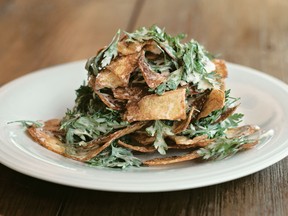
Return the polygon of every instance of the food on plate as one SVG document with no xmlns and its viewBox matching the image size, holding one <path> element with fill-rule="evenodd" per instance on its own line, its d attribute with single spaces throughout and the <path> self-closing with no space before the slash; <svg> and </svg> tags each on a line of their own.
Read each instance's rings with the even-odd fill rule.
<svg viewBox="0 0 288 216">
<path fill-rule="evenodd" d="M 214 57 L 205 50 L 197 41 L 193 40 L 182 44 L 183 34 L 172 36 L 156 26 L 148 28 L 142 28 L 131 33 L 118 31 L 109 45 L 99 50 L 97 54 L 88 60 L 85 67 L 88 72 L 88 80 L 76 92 L 75 106 L 67 111 L 63 118 L 49 120 L 40 125 L 36 122 L 31 124 L 27 130 L 31 137 L 37 142 L 48 149 L 69 158 L 98 166 L 124 168 L 130 166 L 153 166 L 170 164 L 193 160 L 197 158 L 204 160 L 211 159 L 222 159 L 232 155 L 239 151 L 252 148 L 258 141 L 257 132 L 260 127 L 253 125 L 238 125 L 242 120 L 243 114 L 235 112 L 239 105 L 239 99 L 231 97 L 230 90 L 225 88 L 225 79 L 229 76 L 225 61 Z"/>
</svg>

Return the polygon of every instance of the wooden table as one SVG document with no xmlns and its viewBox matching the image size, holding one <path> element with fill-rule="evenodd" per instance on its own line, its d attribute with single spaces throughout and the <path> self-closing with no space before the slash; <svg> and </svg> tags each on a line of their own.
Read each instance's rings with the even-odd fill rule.
<svg viewBox="0 0 288 216">
<path fill-rule="evenodd" d="M 97 0 L 42 0 L 0 0 L 0 86 L 16 78 L 35 70 L 62 63 L 87 58 L 95 54 L 98 49 L 108 43 L 118 28 L 130 31 L 142 26 L 150 26 L 154 23 L 165 28 L 169 33 L 174 34 L 185 32 L 190 38 L 194 38 L 203 44 L 211 53 L 220 53 L 221 57 L 229 61 L 255 68 L 280 79 L 288 83 L 288 0 L 243 0 L 239 1 L 221 0 L 161 0 L 155 1 L 145 0 Z M 198 215 L 277 215 L 288 215 L 288 157 L 281 161 L 257 173 L 229 182 L 202 188 L 173 192 L 151 193 L 124 193 L 93 191 L 58 185 L 29 177 L 16 172 L 0 164 L 0 215 L 114 215 Z"/>
</svg>

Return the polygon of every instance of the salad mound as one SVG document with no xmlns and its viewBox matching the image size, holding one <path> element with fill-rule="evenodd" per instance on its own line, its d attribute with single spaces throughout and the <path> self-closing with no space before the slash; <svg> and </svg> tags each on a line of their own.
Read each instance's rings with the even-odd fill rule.
<svg viewBox="0 0 288 216">
<path fill-rule="evenodd" d="M 186 43 L 180 42 L 186 35 L 171 36 L 157 26 L 153 26 L 149 28 L 144 27 L 131 33 L 118 31 L 109 45 L 99 50 L 97 54 L 88 60 L 85 67 L 88 73 L 87 83 L 82 85 L 76 91 L 75 106 L 67 111 L 63 118 L 48 120 L 41 125 L 34 123 L 27 129 L 32 138 L 37 142 L 50 150 L 67 157 L 97 166 L 124 168 L 130 166 L 152 166 L 169 164 L 192 160 L 196 158 L 207 159 L 222 159 L 232 155 L 239 151 L 251 148 L 258 142 L 257 133 L 259 127 L 255 125 L 240 125 L 243 115 L 235 112 L 239 105 L 239 98 L 235 98 L 230 95 L 230 89 L 226 89 L 225 83 L 228 73 L 225 61 L 216 58 L 205 50 L 197 41 L 193 40 Z"/>
</svg>

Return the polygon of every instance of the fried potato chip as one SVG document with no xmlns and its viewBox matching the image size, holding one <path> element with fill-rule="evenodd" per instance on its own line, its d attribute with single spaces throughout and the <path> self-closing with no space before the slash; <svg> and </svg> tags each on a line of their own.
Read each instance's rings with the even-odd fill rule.
<svg viewBox="0 0 288 216">
<path fill-rule="evenodd" d="M 138 102 L 132 103 L 127 105 L 127 109 L 124 115 L 124 120 L 131 122 L 135 121 L 152 120 L 158 120 L 162 119 L 169 120 L 177 120 L 186 119 L 186 107 L 185 92 L 186 92 L 185 88 L 181 88 L 176 90 L 166 92 L 162 95 L 158 95 L 154 94 L 145 96 Z"/>
<path fill-rule="evenodd" d="M 125 128 L 117 131 L 112 134 L 109 136 L 110 140 L 100 147 L 95 149 L 93 149 L 95 147 L 92 147 L 92 150 L 90 148 L 89 151 L 85 157 L 78 158 L 78 160 L 84 161 L 88 161 L 99 154 L 101 152 L 106 148 L 115 140 L 122 137 L 123 136 L 134 132 L 140 129 L 146 125 L 148 123 L 146 122 L 138 122 Z M 94 146 L 90 144 L 93 144 L 93 140 L 89 143 L 91 147 L 92 146 Z M 75 159 L 77 159 L 76 157 Z"/>
<path fill-rule="evenodd" d="M 138 101 L 144 96 L 148 94 L 148 89 L 144 87 L 136 86 L 132 87 L 120 87 L 113 89 L 112 88 L 113 95 L 115 98 L 123 100 L 134 101 Z"/>
<path fill-rule="evenodd" d="M 188 116 L 185 120 L 179 121 L 175 123 L 174 122 L 173 128 L 173 132 L 174 134 L 178 134 L 184 131 L 185 130 L 186 130 L 190 123 L 194 112 L 196 108 L 193 106 L 189 112 Z"/>
<path fill-rule="evenodd" d="M 215 72 L 219 75 L 222 77 L 220 78 L 227 78 L 228 74 L 228 72 L 225 61 L 221 59 L 215 59 L 211 61 L 215 64 L 216 70 Z"/>
<path fill-rule="evenodd" d="M 259 140 L 256 140 L 250 143 L 243 144 L 241 147 L 242 150 L 245 150 L 253 148 L 255 145 L 259 143 Z"/>
<path fill-rule="evenodd" d="M 118 140 L 117 144 L 118 142 L 118 146 L 119 145 L 126 148 L 130 149 L 134 151 L 146 153 L 153 152 L 157 151 L 156 150 L 154 146 L 139 146 L 128 144 L 120 140 Z"/>
<path fill-rule="evenodd" d="M 136 142 L 141 144 L 144 145 L 149 145 L 153 144 L 155 140 L 155 136 L 150 136 L 144 131 L 136 131 L 136 132 L 130 135 L 132 139 L 136 141 Z"/>
<path fill-rule="evenodd" d="M 213 89 L 210 93 L 207 100 L 206 101 L 203 107 L 203 108 L 197 118 L 198 119 L 208 116 L 210 113 L 216 110 L 223 108 L 223 107 L 225 103 L 225 95 L 224 91 L 216 89 Z"/>
<path fill-rule="evenodd" d="M 35 127 L 31 126 L 33 127 L 29 127 L 27 130 L 31 137 L 38 143 L 49 150 L 59 154 L 64 155 L 65 151 L 65 147 L 63 143 L 57 138 L 53 135 L 53 133 L 43 129 L 44 128 L 39 128 Z"/>
<path fill-rule="evenodd" d="M 220 76 L 220 78 L 216 80 L 220 83 L 220 89 L 224 91 L 225 89 L 225 78 L 227 78 L 228 74 L 228 72 L 225 61 L 220 59 L 214 59 L 213 62 L 215 64 L 216 70 L 215 69 L 216 74 Z"/>
<path fill-rule="evenodd" d="M 139 53 L 135 53 L 130 55 L 124 56 L 119 57 L 113 60 L 106 68 L 118 77 L 123 83 L 127 83 L 128 84 L 130 76 L 131 73 L 135 70 L 138 65 Z"/>
<path fill-rule="evenodd" d="M 146 51 L 150 51 L 148 52 L 152 53 L 157 56 L 161 54 L 162 52 L 158 45 L 153 40 L 151 41 L 147 41 L 146 44 L 143 49 Z"/>
<path fill-rule="evenodd" d="M 224 111 L 218 119 L 217 119 L 215 123 L 218 123 L 223 121 L 233 114 L 235 112 L 239 105 L 236 106 L 228 108 L 225 112 Z"/>
<path fill-rule="evenodd" d="M 144 165 L 153 166 L 164 165 L 176 163 L 192 160 L 200 157 L 200 155 L 195 151 L 192 152 L 187 154 L 186 154 L 178 156 L 173 156 L 161 158 L 157 158 L 149 160 L 144 161 L 143 163 Z"/>
<path fill-rule="evenodd" d="M 60 126 L 61 120 L 59 119 L 49 119 L 51 120 L 47 120 L 44 124 L 43 129 L 47 131 L 49 131 L 55 133 L 60 133 Z"/>
<path fill-rule="evenodd" d="M 103 88 L 114 88 L 127 86 L 129 80 L 123 80 L 121 79 L 116 75 L 107 69 L 105 69 L 97 74 L 96 78 L 90 78 L 91 82 L 91 84 L 94 80 L 94 83 L 90 85 L 94 90 L 95 91 L 99 90 Z"/>
<path fill-rule="evenodd" d="M 191 107 L 195 107 L 195 112 L 193 113 L 191 121 L 192 121 L 196 120 L 199 115 L 201 110 L 203 109 L 205 102 L 206 102 L 211 91 L 212 90 L 207 90 L 197 95 L 193 95 L 195 96 L 191 98 L 188 98 L 188 106 Z"/>
<path fill-rule="evenodd" d="M 145 53 L 143 50 L 139 59 L 139 67 L 145 80 L 145 81 L 150 88 L 154 89 L 160 85 L 162 83 L 167 80 L 167 77 L 151 70 L 151 69 L 145 58 Z"/>
<path fill-rule="evenodd" d="M 122 110 L 124 107 L 123 100 L 122 102 L 119 100 L 115 99 L 111 96 L 107 94 L 99 92 L 100 91 L 95 91 L 95 92 L 99 97 L 104 104 L 108 107 L 114 110 Z"/>
<path fill-rule="evenodd" d="M 118 53 L 119 53 L 123 55 L 129 55 L 137 53 L 141 51 L 143 46 L 146 44 L 144 43 L 142 43 L 135 41 L 132 43 L 130 42 L 126 42 L 125 40 L 123 40 L 119 42 L 118 43 L 117 49 Z"/>
<path fill-rule="evenodd" d="M 231 138 L 242 137 L 242 136 L 244 137 L 249 136 L 260 130 L 259 126 L 255 125 L 246 125 L 242 126 L 234 128 L 229 128 L 226 133 L 227 138 Z"/>
<path fill-rule="evenodd" d="M 194 137 L 196 138 L 190 139 L 188 137 L 184 136 L 179 136 L 173 135 L 175 136 L 169 136 L 169 138 L 173 140 L 177 145 L 190 145 L 201 146 L 201 142 L 204 141 L 206 142 L 208 140 L 210 142 L 214 141 L 213 140 L 209 140 L 207 135 L 202 135 Z"/>
</svg>

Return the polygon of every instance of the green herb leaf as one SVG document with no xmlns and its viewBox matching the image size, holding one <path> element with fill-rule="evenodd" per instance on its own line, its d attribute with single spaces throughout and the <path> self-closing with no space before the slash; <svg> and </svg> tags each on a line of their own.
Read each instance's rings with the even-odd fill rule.
<svg viewBox="0 0 288 216">
<path fill-rule="evenodd" d="M 89 73 L 89 74 L 93 74 L 96 76 L 98 72 L 110 64 L 110 63 L 118 54 L 117 50 L 117 46 L 119 41 L 120 35 L 120 30 L 118 30 L 116 34 L 113 38 L 111 42 L 106 48 L 102 50 L 95 56 L 88 59 L 86 63 L 85 68 Z"/>
<path fill-rule="evenodd" d="M 72 110 L 67 110 L 65 117 L 62 119 L 60 129 L 67 133 L 63 139 L 69 144 L 83 144 L 83 142 L 87 142 L 100 136 L 105 135 L 111 132 L 115 129 L 126 127 L 128 123 L 121 120 L 120 113 L 116 111 L 107 108 L 89 86 L 82 85 L 76 92 L 77 97 L 75 101 L 76 103 Z"/>
<path fill-rule="evenodd" d="M 105 68 L 106 66 L 110 64 L 111 60 L 116 57 L 118 52 L 117 51 L 117 47 L 120 36 L 120 30 L 118 30 L 116 34 L 112 40 L 112 42 L 110 44 L 105 50 L 103 54 L 103 58 L 101 62 L 101 68 Z"/>
<path fill-rule="evenodd" d="M 217 82 L 217 78 L 216 74 L 211 71 L 207 71 L 207 67 L 208 68 L 212 66 L 213 68 L 213 64 L 208 57 L 208 54 L 206 50 L 197 42 L 193 40 L 186 44 L 185 45 L 183 59 L 184 65 L 184 69 L 183 80 L 187 82 L 188 83 L 192 83 L 197 86 L 199 90 L 203 90 L 213 88 L 219 88 L 219 83 Z"/>
<path fill-rule="evenodd" d="M 172 127 L 167 125 L 162 121 L 160 120 L 156 120 L 153 125 L 149 126 L 151 127 L 146 128 L 146 132 L 151 136 L 155 136 L 154 146 L 158 151 L 160 154 L 165 155 L 168 148 L 167 143 L 166 143 L 164 138 L 168 135 L 174 135 L 174 133 L 172 131 Z"/>
<path fill-rule="evenodd" d="M 123 169 L 128 167 L 133 166 L 139 167 L 142 163 L 141 160 L 134 156 L 133 155 L 130 150 L 120 147 L 119 147 L 114 143 L 112 143 L 110 147 L 106 149 L 98 155 L 86 163 L 92 164 L 91 165 L 104 167 L 121 168 Z"/>
<path fill-rule="evenodd" d="M 220 160 L 233 155 L 238 152 L 241 148 L 242 145 L 252 142 L 252 140 L 250 140 L 244 137 L 234 138 L 229 139 L 224 137 L 222 138 L 218 138 L 214 143 L 210 144 L 204 148 L 200 148 L 197 152 L 199 155 L 203 157 L 203 159 L 216 159 Z"/>
<path fill-rule="evenodd" d="M 183 73 L 183 69 L 182 67 L 176 70 L 171 73 L 170 74 L 166 82 L 158 86 L 155 91 L 156 94 L 161 95 L 166 91 L 173 90 L 177 89 L 181 81 L 181 78 Z"/>
</svg>

